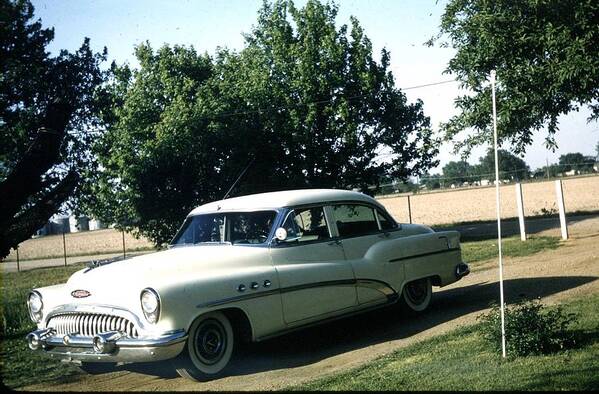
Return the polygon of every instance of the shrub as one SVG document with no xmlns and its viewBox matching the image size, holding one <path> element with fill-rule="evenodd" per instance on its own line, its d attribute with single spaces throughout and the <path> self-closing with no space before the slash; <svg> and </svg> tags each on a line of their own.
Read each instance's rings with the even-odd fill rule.
<svg viewBox="0 0 599 394">
<path fill-rule="evenodd" d="M 576 343 L 573 332 L 568 330 L 568 326 L 576 321 L 576 315 L 571 313 L 565 314 L 561 306 L 550 308 L 543 306 L 539 300 L 520 301 L 512 306 L 506 306 L 505 312 L 506 352 L 511 356 L 521 356 L 547 354 L 571 347 Z M 479 317 L 483 336 L 497 351 L 501 350 L 501 318 L 499 305 L 494 304 L 490 312 Z"/>
</svg>

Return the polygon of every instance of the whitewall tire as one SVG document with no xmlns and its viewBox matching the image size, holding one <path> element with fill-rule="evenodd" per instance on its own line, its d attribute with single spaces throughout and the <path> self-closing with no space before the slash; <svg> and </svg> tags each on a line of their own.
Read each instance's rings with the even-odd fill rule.
<svg viewBox="0 0 599 394">
<path fill-rule="evenodd" d="M 408 283 L 404 286 L 401 297 L 402 305 L 411 312 L 422 312 L 428 308 L 432 298 L 432 286 L 430 278 L 422 278 Z"/>
<path fill-rule="evenodd" d="M 183 352 L 174 360 L 176 371 L 181 376 L 196 381 L 205 381 L 217 378 L 222 375 L 230 361 L 232 356 L 234 345 L 234 338 L 233 329 L 229 320 L 222 312 L 211 312 L 197 318 L 192 324 L 189 331 L 189 335 Z"/>
</svg>

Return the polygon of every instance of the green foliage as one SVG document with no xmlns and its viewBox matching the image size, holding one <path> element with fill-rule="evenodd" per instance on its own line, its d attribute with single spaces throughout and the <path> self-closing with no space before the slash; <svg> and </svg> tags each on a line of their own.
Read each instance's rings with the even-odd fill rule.
<svg viewBox="0 0 599 394">
<path fill-rule="evenodd" d="M 469 163 L 465 161 L 451 161 L 444 166 L 442 170 L 443 172 L 443 177 L 448 178 L 448 183 L 462 183 L 467 181 L 471 181 L 470 176 L 473 170 Z"/>
<path fill-rule="evenodd" d="M 506 352 L 511 356 L 523 356 L 547 354 L 573 347 L 575 343 L 574 333 L 568 330 L 569 326 L 576 322 L 576 315 L 571 313 L 565 314 L 561 306 L 548 309 L 537 300 L 521 301 L 513 306 L 505 306 L 505 322 Z M 494 305 L 490 311 L 479 318 L 482 324 L 481 329 L 484 337 L 493 348 L 499 352 L 502 348 L 500 305 Z"/>
<path fill-rule="evenodd" d="M 460 184 L 467 182 L 472 183 L 477 181 L 486 180 L 491 181 L 495 179 L 495 161 L 493 149 L 488 149 L 486 155 L 479 158 L 479 164 L 471 165 L 466 161 L 452 161 L 446 164 L 443 168 L 443 185 Z M 529 167 L 522 159 L 503 149 L 498 149 L 499 175 L 500 180 L 513 180 L 520 181 L 528 178 L 530 171 Z"/>
<path fill-rule="evenodd" d="M 498 149 L 499 175 L 499 179 L 504 180 L 506 179 L 519 181 L 527 179 L 530 172 L 528 165 L 522 159 L 507 151 L 502 149 Z M 479 163 L 473 172 L 474 174 L 479 176 L 483 179 L 495 179 L 495 166 L 494 149 L 488 149 L 487 154 L 479 159 Z"/>
<path fill-rule="evenodd" d="M 546 140 L 549 146 L 555 147 L 554 135 L 558 129 L 558 117 L 586 105 L 591 108 L 593 120 L 599 116 L 599 45 L 599 2 L 592 0 L 524 0 L 520 1 L 450 0 L 441 19 L 440 34 L 430 41 L 429 45 L 441 41 L 441 46 L 453 46 L 458 51 L 448 64 L 447 72 L 454 74 L 464 87 L 470 89 L 472 93 L 458 98 L 455 104 L 461 113 L 453 117 L 443 126 L 447 139 L 456 142 L 454 150 L 469 153 L 473 146 L 491 141 L 491 88 L 488 80 L 491 69 L 497 71 L 498 140 L 511 143 L 517 153 L 522 153 L 531 142 L 534 132 L 546 128 L 548 133 Z M 463 141 L 455 141 L 458 134 L 469 127 L 474 129 Z"/>
<path fill-rule="evenodd" d="M 30 237 L 67 201 L 73 202 L 81 172 L 92 165 L 93 157 L 90 153 L 91 142 L 99 135 L 97 114 L 99 110 L 96 92 L 98 87 L 104 80 L 104 74 L 99 67 L 106 57 L 106 49 L 101 53 L 93 53 L 87 38 L 76 52 L 60 51 L 58 56 L 50 56 L 46 49 L 54 37 L 54 29 L 42 28 L 40 20 L 33 21 L 34 9 L 29 0 L 16 1 L 0 0 L 0 196 L 0 256 L 4 257 L 9 254 L 10 249 Z"/>
<path fill-rule="evenodd" d="M 90 142 L 98 135 L 92 130 L 97 124 L 97 102 L 95 98 L 96 89 L 105 79 L 98 65 L 106 59 L 106 48 L 102 54 L 91 52 L 88 37 L 84 40 L 80 48 L 73 54 L 63 49 L 58 56 L 52 57 L 46 52 L 46 48 L 54 38 L 54 28 L 42 28 L 41 20 L 33 21 L 34 8 L 29 1 L 20 1 L 0 0 L 0 14 L 2 18 L 0 25 L 0 102 L 0 181 L 4 179 L 28 148 L 42 124 L 45 110 L 51 102 L 58 98 L 66 101 L 74 108 L 68 127 L 70 131 L 65 138 L 61 151 L 63 161 L 60 165 L 60 171 L 56 168 L 47 178 L 45 186 L 56 180 L 57 172 L 63 173 L 68 168 L 80 166 L 88 162 L 88 149 Z"/>
<path fill-rule="evenodd" d="M 420 184 L 426 186 L 427 189 L 431 190 L 435 189 L 439 189 L 442 185 L 442 180 L 443 182 L 441 175 L 437 174 L 432 174 L 432 175 L 427 172 L 425 172 L 420 178 Z"/>
<path fill-rule="evenodd" d="M 147 42 L 135 50 L 141 69 L 132 71 L 125 67 L 113 67 L 112 82 L 106 91 L 106 102 L 115 109 L 106 111 L 107 133 L 96 146 L 101 166 L 92 174 L 87 188 L 90 198 L 87 205 L 99 218 L 128 227 L 137 227 L 141 233 L 160 245 L 169 241 L 184 217 L 194 206 L 221 198 L 249 161 L 254 160 L 233 195 L 297 188 L 318 187 L 357 188 L 372 193 L 384 178 L 404 180 L 436 164 L 437 145 L 420 100 L 410 105 L 404 93 L 397 89 L 389 67 L 389 53 L 383 49 L 379 62 L 373 56 L 371 43 L 354 17 L 348 25 L 336 26 L 337 7 L 311 0 L 299 9 L 290 1 L 265 2 L 258 15 L 257 24 L 247 36 L 245 48 L 238 53 L 220 48 L 214 57 L 196 54 L 193 48 L 164 46 L 155 52 Z M 376 158 L 381 151 L 389 152 L 387 160 Z"/>
<path fill-rule="evenodd" d="M 581 153 L 575 152 L 577 153 L 569 153 L 559 156 L 559 164 L 563 172 L 574 170 L 582 172 L 591 172 L 595 163 L 595 158 L 591 156 L 586 156 Z"/>
</svg>

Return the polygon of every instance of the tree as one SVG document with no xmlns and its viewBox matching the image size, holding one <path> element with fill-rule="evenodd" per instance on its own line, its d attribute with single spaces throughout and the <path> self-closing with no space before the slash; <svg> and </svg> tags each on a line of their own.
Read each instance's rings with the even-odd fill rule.
<svg viewBox="0 0 599 394">
<path fill-rule="evenodd" d="M 488 81 L 490 71 L 495 69 L 497 73 L 498 138 L 500 142 L 509 141 L 516 153 L 522 153 L 532 140 L 533 133 L 547 127 L 546 141 L 549 147 L 555 147 L 554 135 L 558 130 L 558 117 L 588 104 L 592 112 L 589 121 L 599 118 L 599 28 L 599 2 L 592 0 L 524 0 L 520 1 L 450 0 L 441 19 L 440 33 L 427 44 L 440 42 L 442 46 L 452 45 L 457 51 L 445 71 L 452 74 L 472 93 L 458 98 L 455 103 L 460 112 L 442 126 L 448 140 L 455 139 L 462 130 L 472 129 L 465 139 L 455 142 L 455 150 L 468 154 L 473 146 L 491 141 L 491 93 Z M 449 41 L 442 41 L 445 36 Z"/>
<path fill-rule="evenodd" d="M 75 191 L 80 177 L 81 170 L 89 162 L 88 147 L 95 134 L 92 130 L 95 123 L 94 115 L 97 108 L 94 96 L 95 89 L 104 80 L 99 65 L 107 53 L 93 54 L 89 46 L 89 40 L 85 39 L 80 49 L 73 54 L 63 50 L 57 57 L 50 57 L 45 49 L 53 38 L 54 30 L 42 28 L 40 21 L 32 22 L 34 7 L 27 1 L 0 0 L 0 68 L 2 77 L 0 81 L 0 197 L 0 257 L 6 256 L 10 249 L 29 237 L 46 222 Z"/>
<path fill-rule="evenodd" d="M 523 160 L 511 153 L 502 149 L 498 149 L 499 175 L 499 180 L 515 180 L 519 181 L 528 178 L 530 171 L 529 167 Z M 473 171 L 481 179 L 495 180 L 495 164 L 494 149 L 489 148 L 486 155 L 479 158 L 479 164 L 476 165 Z"/>
<path fill-rule="evenodd" d="M 442 170 L 443 176 L 449 184 L 454 183 L 460 184 L 467 181 L 471 181 L 472 169 L 469 163 L 465 161 L 451 161 L 444 166 Z"/>
<path fill-rule="evenodd" d="M 439 189 L 441 186 L 441 175 L 437 174 L 432 174 L 432 175 L 427 172 L 425 172 L 420 178 L 420 184 L 425 186 L 426 188 L 431 190 L 435 189 Z"/>
<path fill-rule="evenodd" d="M 383 49 L 379 63 L 373 57 L 371 44 L 356 19 L 351 18 L 351 26 L 336 26 L 337 7 L 310 0 L 300 10 L 290 1 L 266 2 L 259 12 L 257 24 L 245 37 L 246 43 L 242 51 L 218 50 L 214 57 L 196 54 L 193 48 L 163 47 L 156 52 L 146 43 L 135 50 L 141 69 L 132 71 L 115 66 L 110 96 L 117 106 L 107 117 L 107 132 L 98 145 L 101 168 L 89 184 L 90 208 L 118 223 L 128 222 L 159 245 L 168 242 L 191 207 L 222 198 L 238 175 L 251 163 L 232 195 L 296 188 L 319 187 L 356 188 L 373 194 L 384 177 L 401 180 L 420 173 L 436 163 L 437 144 L 420 101 L 410 104 L 395 84 L 389 68 L 389 53 Z"/>
<path fill-rule="evenodd" d="M 594 157 L 590 156 L 586 156 L 581 153 L 575 152 L 577 153 L 568 153 L 564 155 L 560 155 L 559 159 L 560 171 L 565 172 L 575 170 L 583 172 L 587 172 L 592 171 L 593 167 L 595 163 Z"/>
</svg>

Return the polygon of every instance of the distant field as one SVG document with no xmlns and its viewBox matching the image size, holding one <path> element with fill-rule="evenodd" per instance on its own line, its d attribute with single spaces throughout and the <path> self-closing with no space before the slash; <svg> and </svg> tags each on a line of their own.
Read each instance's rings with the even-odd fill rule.
<svg viewBox="0 0 599 394">
<path fill-rule="evenodd" d="M 410 196 L 412 222 L 433 225 L 496 219 L 495 187 L 457 189 L 444 192 L 421 193 Z M 599 176 L 586 176 L 588 177 L 567 178 L 563 179 L 563 188 L 566 212 L 587 211 L 599 211 Z M 544 182 L 524 183 L 522 188 L 525 216 L 536 216 L 551 213 L 557 213 L 557 207 L 554 180 Z M 409 222 L 407 199 L 406 195 L 397 197 L 382 197 L 378 199 L 399 222 Z M 517 217 L 516 197 L 514 184 L 508 184 L 500 187 L 501 205 L 501 218 Z"/>
<path fill-rule="evenodd" d="M 67 256 L 75 256 L 90 255 L 112 253 L 121 253 L 123 249 L 122 233 L 114 229 L 104 229 L 91 231 L 65 234 L 66 244 Z M 19 259 L 24 260 L 39 259 L 44 258 L 59 257 L 63 256 L 63 239 L 62 235 L 51 235 L 28 240 L 20 244 L 19 249 Z M 155 246 L 151 242 L 143 238 L 137 239 L 130 234 L 125 233 L 125 245 L 127 252 L 151 249 Z M 16 252 L 13 250 L 5 261 L 16 261 Z"/>
</svg>

